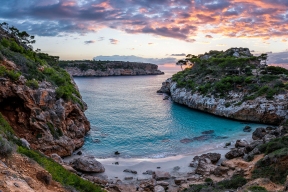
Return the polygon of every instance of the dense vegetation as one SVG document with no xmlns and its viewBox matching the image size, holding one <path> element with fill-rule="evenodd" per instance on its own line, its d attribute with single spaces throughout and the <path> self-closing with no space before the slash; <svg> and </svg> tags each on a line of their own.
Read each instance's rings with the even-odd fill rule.
<svg viewBox="0 0 288 192">
<path fill-rule="evenodd" d="M 257 162 L 252 177 L 255 178 L 268 178 L 272 181 L 276 183 L 284 184 L 286 180 L 286 176 L 288 175 L 287 165 L 288 161 L 287 156 L 288 158 L 288 137 L 286 136 L 287 137 L 278 138 L 260 146 L 259 149 L 261 152 L 267 154 L 264 158 Z"/>
<path fill-rule="evenodd" d="M 15 28 L 2 23 L 0 29 L 0 61 L 4 62 L 5 59 L 12 61 L 16 64 L 18 69 L 8 69 L 3 65 L 0 66 L 0 76 L 9 78 L 14 81 L 17 81 L 22 74 L 27 80 L 26 85 L 36 90 L 39 86 L 39 83 L 44 80 L 49 82 L 56 87 L 56 93 L 58 98 L 62 98 L 66 100 L 71 100 L 83 106 L 82 102 L 79 99 L 80 95 L 73 83 L 69 74 L 65 70 L 58 66 L 59 60 L 59 56 L 51 56 L 47 54 L 38 52 L 40 50 L 33 51 L 31 44 L 35 42 L 35 40 L 25 40 L 26 39 L 31 39 L 31 36 L 25 32 L 20 32 Z M 23 41 L 22 33 L 26 34 Z"/>
<path fill-rule="evenodd" d="M 266 64 L 267 55 L 263 54 L 258 57 L 253 56 L 248 49 L 242 48 L 231 48 L 224 52 L 222 51 L 211 51 L 202 55 L 196 56 L 188 54 L 186 60 L 182 60 L 178 61 L 177 65 L 188 65 L 189 67 L 184 70 L 172 76 L 172 80 L 176 82 L 179 88 L 185 88 L 194 92 L 198 92 L 205 95 L 219 97 L 227 97 L 230 91 L 243 92 L 244 96 L 239 104 L 246 100 L 252 100 L 260 96 L 266 96 L 267 99 L 273 99 L 275 94 L 286 93 L 288 86 L 286 82 L 288 79 L 288 70 L 280 67 L 268 66 Z M 235 49 L 237 49 L 240 54 L 235 56 Z"/>
<path fill-rule="evenodd" d="M 213 183 L 212 179 L 208 178 L 205 179 L 205 183 L 203 184 L 198 184 L 190 185 L 190 187 L 182 191 L 189 192 L 197 192 L 204 191 L 219 192 L 224 191 L 235 190 L 239 187 L 241 187 L 247 183 L 247 181 L 243 176 L 239 175 L 235 175 L 228 179 L 215 183 Z"/>
</svg>

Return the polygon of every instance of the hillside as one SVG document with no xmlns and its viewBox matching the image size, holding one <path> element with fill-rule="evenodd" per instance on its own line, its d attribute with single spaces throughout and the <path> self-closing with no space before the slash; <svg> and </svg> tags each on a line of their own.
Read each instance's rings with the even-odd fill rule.
<svg viewBox="0 0 288 192">
<path fill-rule="evenodd" d="M 188 55 L 185 60 L 181 60 L 176 64 L 189 66 L 183 71 L 179 72 L 165 82 L 159 92 L 165 92 L 171 95 L 171 99 L 178 103 L 186 105 L 191 108 L 196 109 L 221 116 L 239 120 L 257 122 L 271 124 L 280 124 L 283 120 L 288 118 L 287 111 L 288 70 L 280 67 L 268 66 L 266 64 L 267 55 L 263 54 L 257 57 L 252 55 L 248 48 L 232 48 L 225 51 L 212 51 L 198 56 Z"/>
<path fill-rule="evenodd" d="M 160 75 L 165 74 L 159 70 L 157 65 L 148 63 L 127 62 L 119 61 L 92 61 L 86 60 L 88 61 L 60 61 L 59 66 L 63 68 L 71 75 L 76 77 L 82 76 L 80 77 L 89 76 L 93 76 L 97 77 L 106 76 L 123 76 L 146 75 Z"/>
<path fill-rule="evenodd" d="M 90 129 L 90 124 L 84 113 L 87 107 L 83 101 L 76 85 L 73 80 L 67 72 L 57 65 L 59 57 L 33 51 L 32 45 L 35 41 L 33 36 L 31 36 L 24 31 L 22 32 L 14 27 L 10 27 L 6 22 L 0 25 L 0 136 L 0 191 L 77 191 L 102 191 L 100 187 L 89 182 L 72 173 L 66 169 L 74 170 L 68 165 L 60 164 L 50 158 L 51 157 L 62 160 L 60 156 L 66 156 L 70 155 L 84 144 L 84 139 L 85 135 Z"/>
</svg>

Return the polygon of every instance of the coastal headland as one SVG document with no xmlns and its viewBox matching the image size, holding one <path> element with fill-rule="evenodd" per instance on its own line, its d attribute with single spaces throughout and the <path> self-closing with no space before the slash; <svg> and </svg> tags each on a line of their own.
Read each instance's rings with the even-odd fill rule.
<svg viewBox="0 0 288 192">
<path fill-rule="evenodd" d="M 147 75 L 161 75 L 165 73 L 158 70 L 158 65 L 147 63 L 132 62 L 116 61 L 60 61 L 59 66 L 63 68 L 71 75 L 75 77 L 92 77 L 115 76 L 124 76 Z"/>
</svg>

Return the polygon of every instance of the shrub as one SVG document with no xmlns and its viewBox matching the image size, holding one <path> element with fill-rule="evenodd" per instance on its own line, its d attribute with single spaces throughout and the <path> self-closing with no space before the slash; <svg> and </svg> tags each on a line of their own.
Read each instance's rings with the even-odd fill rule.
<svg viewBox="0 0 288 192">
<path fill-rule="evenodd" d="M 247 181 L 244 177 L 240 176 L 237 175 L 237 176 L 234 175 L 231 179 L 227 180 L 224 180 L 217 183 L 217 187 L 218 186 L 224 189 L 237 189 L 237 188 L 242 186 L 246 184 L 247 182 Z"/>
<path fill-rule="evenodd" d="M 7 139 L 2 137 L 2 135 L 0 135 L 0 157 L 7 157 L 12 154 L 13 150 L 14 152 L 14 147 L 12 143 L 7 140 Z"/>
<path fill-rule="evenodd" d="M 81 192 L 101 192 L 103 191 L 100 187 L 95 185 L 88 181 L 83 179 L 76 175 L 70 172 L 65 169 L 59 164 L 57 163 L 53 160 L 36 151 L 27 149 L 27 148 L 22 147 L 18 147 L 18 152 L 25 155 L 30 158 L 34 160 L 48 171 L 52 176 L 53 180 L 54 180 L 60 183 L 65 186 L 71 186 L 77 190 Z"/>
<path fill-rule="evenodd" d="M 38 89 L 39 88 L 38 81 L 37 81 L 35 79 L 31 80 L 26 81 L 26 83 L 25 84 L 29 87 L 33 89 Z"/>
<path fill-rule="evenodd" d="M 248 188 L 249 191 L 254 192 L 268 192 L 265 187 L 257 186 L 252 186 Z"/>
<path fill-rule="evenodd" d="M 6 73 L 9 78 L 13 81 L 17 81 L 21 75 L 20 73 L 12 70 L 7 70 Z"/>
<path fill-rule="evenodd" d="M 1 44 L 5 47 L 10 47 L 10 41 L 8 39 L 4 38 L 1 40 Z"/>
</svg>

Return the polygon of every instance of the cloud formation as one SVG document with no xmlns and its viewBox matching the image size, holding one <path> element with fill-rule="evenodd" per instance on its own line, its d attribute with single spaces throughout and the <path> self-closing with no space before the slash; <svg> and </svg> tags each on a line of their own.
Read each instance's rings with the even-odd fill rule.
<svg viewBox="0 0 288 192">
<path fill-rule="evenodd" d="M 102 28 L 107 27 L 124 31 L 128 33 L 140 33 L 151 34 L 159 36 L 173 38 L 189 42 L 194 42 L 197 34 L 202 33 L 211 35 L 206 35 L 206 38 L 211 38 L 214 33 L 229 37 L 240 37 L 268 39 L 272 37 L 281 37 L 285 41 L 288 37 L 288 0 L 263 0 L 259 1 L 235 0 L 161 0 L 96 0 L 92 1 L 76 0 L 26 0 L 24 4 L 22 0 L 2 0 L 0 10 L 0 21 L 5 21 L 16 26 L 22 30 L 27 30 L 30 34 L 42 36 L 57 36 L 63 33 L 73 33 L 84 34 L 90 32 L 95 32 Z"/>
<path fill-rule="evenodd" d="M 113 38 L 109 39 L 110 43 L 113 44 L 117 44 L 119 41 L 115 39 L 111 39 Z"/>
<path fill-rule="evenodd" d="M 184 53 L 180 53 L 182 54 L 171 54 L 171 56 L 184 56 L 185 58 L 186 54 Z"/>
<path fill-rule="evenodd" d="M 95 41 L 93 40 L 87 40 L 89 41 L 84 41 L 84 42 L 86 45 L 95 43 Z"/>
<path fill-rule="evenodd" d="M 268 64 L 284 64 L 288 66 L 288 51 L 284 51 L 284 52 L 273 53 L 269 53 L 268 56 Z"/>
<path fill-rule="evenodd" d="M 176 63 L 176 59 L 171 57 L 163 58 L 149 58 L 139 57 L 134 55 L 126 56 L 122 55 L 104 56 L 100 55 L 102 56 L 98 56 L 94 57 L 94 60 L 102 60 L 107 61 L 105 60 L 114 61 L 122 61 L 137 62 L 150 63 L 160 65 L 173 63 L 174 64 Z"/>
</svg>

